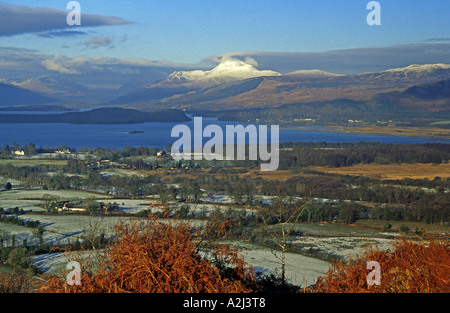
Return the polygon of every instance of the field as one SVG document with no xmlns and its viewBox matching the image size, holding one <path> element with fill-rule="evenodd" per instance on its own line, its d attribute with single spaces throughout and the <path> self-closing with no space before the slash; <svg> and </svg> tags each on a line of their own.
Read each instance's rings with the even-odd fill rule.
<svg viewBox="0 0 450 313">
<path fill-rule="evenodd" d="M 413 179 L 427 179 L 432 180 L 438 177 L 445 179 L 450 177 L 450 164 L 391 164 L 387 165 L 377 164 L 362 164 L 353 166 L 335 168 L 325 167 L 309 167 L 313 170 L 326 173 L 340 174 L 344 175 L 361 176 L 383 179 L 395 180 L 399 180 L 408 178 Z"/>
<path fill-rule="evenodd" d="M 1 162 L 2 165 L 9 165 L 17 167 L 33 166 L 44 165 L 63 166 L 67 164 L 67 160 L 47 159 L 2 159 Z"/>
<path fill-rule="evenodd" d="M 211 173 L 209 169 L 203 169 L 200 174 L 209 177 L 214 177 L 218 179 L 228 179 L 233 176 L 238 177 L 242 179 L 256 179 L 260 178 L 264 180 L 271 181 L 277 180 L 280 181 L 284 181 L 291 178 L 300 175 L 290 170 L 261 171 L 258 167 L 257 169 L 250 169 L 249 171 L 242 173 Z M 194 179 L 196 175 L 193 175 L 188 173 L 184 173 L 178 170 L 156 171 L 148 171 L 144 170 L 130 171 L 122 170 L 121 172 L 115 171 L 110 171 L 107 173 L 111 174 L 113 173 L 117 175 L 155 175 L 163 178 L 170 175 L 174 175 L 178 178 Z M 238 168 L 230 167 L 227 169 L 231 171 Z"/>
<path fill-rule="evenodd" d="M 430 126 L 435 126 L 446 125 L 450 125 L 450 121 L 437 121 L 439 122 L 434 122 L 430 123 Z"/>
<path fill-rule="evenodd" d="M 436 176 L 445 179 L 450 177 L 450 163 L 434 164 L 425 164 L 417 163 L 411 164 L 403 163 L 401 164 L 362 164 L 346 167 L 339 167 L 335 168 L 322 166 L 310 166 L 309 169 L 320 172 L 346 175 L 359 176 L 382 179 L 399 180 L 408 178 L 413 179 L 426 179 L 433 180 Z M 252 169 L 245 173 L 227 174 L 208 173 L 208 170 L 203 170 L 201 175 L 209 176 L 213 176 L 220 179 L 224 179 L 231 176 L 236 176 L 245 179 L 255 179 L 260 178 L 264 180 L 271 181 L 275 180 L 284 181 L 302 175 L 308 175 L 295 171 L 289 170 L 261 171 L 258 169 Z M 124 170 L 117 172 L 111 171 L 108 173 L 119 175 L 144 175 L 151 173 L 143 170 L 133 172 Z M 169 173 L 178 177 L 191 179 L 194 175 L 174 173 L 169 170 L 167 173 L 162 171 L 156 172 L 156 175 L 163 177 Z M 154 171 L 152 174 L 155 175 Z"/>
<path fill-rule="evenodd" d="M 103 199 L 111 198 L 109 196 L 81 191 L 65 190 L 10 190 L 8 191 L 4 191 L 0 193 L 0 207 L 6 209 L 18 207 L 19 209 L 35 211 L 43 211 L 42 205 L 46 196 L 51 196 L 59 200 L 73 200 L 90 198 Z"/>
<path fill-rule="evenodd" d="M 45 201 L 45 197 L 50 196 L 60 201 L 67 200 L 74 200 L 90 198 L 101 199 L 106 199 L 110 198 L 109 196 L 81 191 L 65 190 L 11 190 L 7 191 L 0 192 L 0 207 L 6 209 L 18 208 L 27 211 L 33 211 L 35 212 L 44 211 L 42 206 Z"/>
<path fill-rule="evenodd" d="M 98 199 L 111 198 L 106 195 L 87 192 L 83 191 L 67 190 L 47 190 L 37 189 L 35 190 L 15 190 L 5 191 L 0 194 L 0 200 L 21 200 L 34 199 L 38 200 L 43 199 L 44 195 L 49 195 L 64 200 L 68 200 L 88 198 L 100 198 Z"/>
<path fill-rule="evenodd" d="M 352 127 L 338 126 L 327 126 L 323 131 L 333 131 L 351 133 L 375 134 L 388 135 L 400 136 L 423 137 L 450 137 L 450 129 L 446 129 L 435 127 L 426 128 L 418 127 L 405 127 L 383 126 L 356 126 Z"/>
<path fill-rule="evenodd" d="M 139 150 L 140 155 L 129 156 L 133 151 L 122 151 L 92 153 L 89 158 L 73 161 L 33 157 L 28 159 L 1 159 L 0 194 L 0 207 L 2 211 L 0 234 L 3 245 L 8 251 L 27 246 L 27 256 L 42 273 L 58 274 L 69 262 L 63 253 L 53 252 L 55 248 L 63 250 L 69 246 L 82 256 L 103 249 L 114 237 L 114 225 L 144 218 L 150 213 L 160 221 L 176 221 L 190 224 L 194 242 L 213 240 L 239 248 L 247 261 L 258 274 L 281 274 L 281 250 L 274 240 L 274 236 L 281 236 L 281 223 L 278 217 L 278 209 L 283 219 L 289 217 L 291 205 L 301 206 L 307 186 L 310 191 L 310 201 L 296 223 L 288 225 L 285 266 L 287 280 L 296 286 L 309 286 L 328 271 L 333 260 L 352 259 L 363 252 L 368 245 L 373 245 L 382 250 L 393 249 L 395 241 L 403 235 L 416 239 L 421 232 L 448 237 L 450 230 L 446 213 L 450 183 L 450 165 L 447 161 L 435 164 L 417 163 L 397 164 L 388 157 L 389 164 L 365 164 L 360 155 L 379 153 L 379 146 L 361 147 L 352 155 L 353 147 L 339 146 L 325 147 L 319 146 L 288 146 L 282 171 L 262 172 L 254 163 L 218 164 L 195 162 L 184 164 L 173 162 L 169 156 L 151 157 Z M 417 156 L 428 153 L 437 159 L 448 160 L 447 148 L 436 147 L 433 151 L 417 149 Z M 353 158 L 355 166 L 333 167 L 340 159 L 344 149 Z M 419 200 L 426 195 L 433 205 L 428 209 Z M 15 216 L 27 222 L 40 222 L 22 225 Z M 69 211 L 66 206 L 73 209 L 82 207 L 86 211 Z M 429 181 L 398 181 L 405 179 L 425 179 Z M 8 260 L 2 252 L 2 262 L 9 265 Z M 113 205 L 107 211 L 100 203 Z M 395 153 L 402 155 L 401 147 Z"/>
</svg>

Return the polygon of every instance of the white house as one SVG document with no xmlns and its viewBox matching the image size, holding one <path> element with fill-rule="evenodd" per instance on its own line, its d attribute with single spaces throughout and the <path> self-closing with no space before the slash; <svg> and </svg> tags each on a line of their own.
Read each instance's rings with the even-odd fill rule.
<svg viewBox="0 0 450 313">
<path fill-rule="evenodd" d="M 24 150 L 14 150 L 13 153 L 14 155 L 19 156 L 24 156 L 25 154 Z"/>
</svg>

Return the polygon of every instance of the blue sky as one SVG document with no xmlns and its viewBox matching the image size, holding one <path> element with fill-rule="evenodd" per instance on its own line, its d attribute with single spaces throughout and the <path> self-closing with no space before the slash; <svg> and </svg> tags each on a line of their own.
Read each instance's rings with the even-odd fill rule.
<svg viewBox="0 0 450 313">
<path fill-rule="evenodd" d="M 343 1 L 329 0 L 283 0 L 277 1 L 257 0 L 224 0 L 114 1 L 80 0 L 82 25 L 65 28 L 66 33 L 61 33 L 57 27 L 38 33 L 30 31 L 10 36 L 6 35 L 0 37 L 0 46 L 32 49 L 44 54 L 59 54 L 71 57 L 82 55 L 91 56 L 144 58 L 151 60 L 160 60 L 177 63 L 196 64 L 212 56 L 235 51 L 294 52 L 321 52 L 334 50 L 442 42 L 450 42 L 450 0 L 419 1 L 415 0 L 380 0 L 382 26 L 369 26 L 366 22 L 368 0 L 347 0 Z M 53 0 L 26 0 L 22 1 L 0 1 L 0 3 L 33 7 L 45 7 L 68 12 L 65 7 L 69 1 Z M 83 24 L 83 14 L 121 18 L 125 23 L 107 23 L 103 26 L 89 27 Z M 0 13 L 0 31 L 3 26 Z"/>
</svg>

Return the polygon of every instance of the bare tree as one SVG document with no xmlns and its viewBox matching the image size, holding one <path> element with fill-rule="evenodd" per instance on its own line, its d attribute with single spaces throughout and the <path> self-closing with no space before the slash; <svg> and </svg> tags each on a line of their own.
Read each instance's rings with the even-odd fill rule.
<svg viewBox="0 0 450 313">
<path fill-rule="evenodd" d="M 94 217 L 90 216 L 86 217 L 83 221 L 84 225 L 83 234 L 81 237 L 82 241 L 87 243 L 90 248 L 95 251 L 101 244 L 99 240 L 104 234 L 105 228 L 103 224 L 105 219 L 103 215 L 99 216 Z"/>
<path fill-rule="evenodd" d="M 286 285 L 286 254 L 289 243 L 289 238 L 295 231 L 295 227 L 304 211 L 311 201 L 306 197 L 296 201 L 294 197 L 285 197 L 280 194 L 275 200 L 272 206 L 263 212 L 261 216 L 264 224 L 265 232 L 281 250 L 281 257 L 276 251 L 272 251 L 275 257 L 281 261 L 281 276 L 282 284 Z M 273 225 L 273 228 L 268 226 Z"/>
<path fill-rule="evenodd" d="M 43 237 L 45 230 L 45 228 L 41 225 L 37 227 L 32 231 L 32 236 L 35 238 L 39 239 L 39 246 L 42 250 L 43 244 Z"/>
<path fill-rule="evenodd" d="M 4 243 L 8 237 L 9 235 L 9 233 L 8 232 L 4 230 L 0 230 L 0 249 L 3 248 Z"/>
<path fill-rule="evenodd" d="M 54 196 L 50 194 L 44 194 L 42 197 L 43 203 L 43 207 L 47 212 L 51 212 L 56 210 L 57 208 L 57 203 L 58 197 Z"/>
<path fill-rule="evenodd" d="M 99 204 L 95 198 L 88 198 L 84 200 L 83 201 L 83 205 L 87 212 L 91 213 L 92 214 L 96 213 L 97 209 L 99 208 Z"/>
</svg>

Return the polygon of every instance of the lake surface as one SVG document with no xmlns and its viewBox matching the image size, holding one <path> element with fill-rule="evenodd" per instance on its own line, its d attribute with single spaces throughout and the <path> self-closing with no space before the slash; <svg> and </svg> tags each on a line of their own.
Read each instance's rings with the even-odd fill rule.
<svg viewBox="0 0 450 313">
<path fill-rule="evenodd" d="M 78 149 L 82 147 L 108 147 L 121 149 L 126 146 L 136 147 L 141 146 L 165 148 L 167 144 L 173 144 L 178 138 L 171 138 L 172 128 L 176 125 L 187 125 L 191 130 L 193 138 L 194 121 L 180 123 L 168 122 L 152 122 L 140 124 L 122 124 L 108 125 L 86 124 L 81 125 L 49 123 L 45 124 L 36 123 L 22 124 L 0 124 L 0 146 L 16 143 L 23 145 L 33 143 L 38 147 L 54 147 L 65 145 Z M 310 126 L 299 129 L 280 128 L 279 138 L 280 142 L 359 142 L 404 143 L 426 143 L 433 142 L 450 143 L 450 138 L 435 138 L 377 135 L 340 133 L 336 132 L 320 131 L 321 126 Z M 225 125 L 244 124 L 240 122 L 219 121 L 214 118 L 203 118 L 203 129 L 206 125 L 213 124 L 221 126 L 225 138 Z M 143 133 L 129 134 L 132 130 L 143 131 Z M 205 137 L 204 142 L 210 139 Z"/>
</svg>

